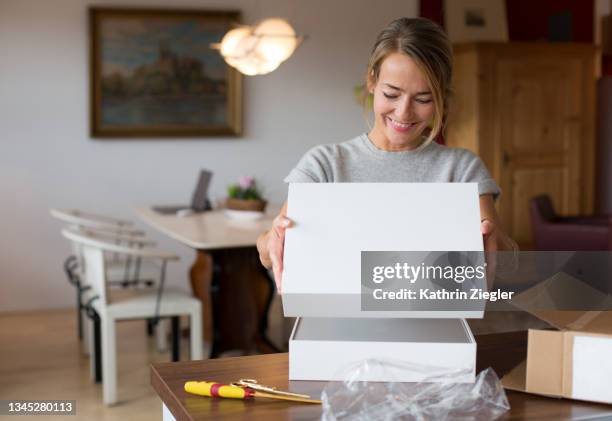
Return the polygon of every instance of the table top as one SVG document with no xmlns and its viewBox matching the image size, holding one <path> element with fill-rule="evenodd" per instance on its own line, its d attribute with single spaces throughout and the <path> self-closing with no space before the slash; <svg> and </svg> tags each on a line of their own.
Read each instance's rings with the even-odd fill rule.
<svg viewBox="0 0 612 421">
<path fill-rule="evenodd" d="M 228 383 L 244 378 L 256 379 L 262 384 L 278 387 L 283 390 L 296 390 L 308 393 L 317 396 L 313 391 L 321 389 L 324 382 L 288 382 L 288 353 L 264 355 L 185 362 L 153 364 L 151 370 L 151 384 L 177 420 L 194 420 L 213 419 L 226 420 L 239 419 L 294 420 L 321 419 L 321 405 L 268 400 L 247 401 L 231 399 L 216 399 L 194 396 L 183 391 L 185 381 L 213 381 L 223 383 Z M 612 416 L 612 406 L 554 398 L 546 398 L 524 393 L 506 391 L 512 409 L 502 417 L 503 420 L 582 419 L 600 416 Z M 306 384 L 298 389 L 294 384 Z"/>
<path fill-rule="evenodd" d="M 163 214 L 157 212 L 150 207 L 137 207 L 135 211 L 138 217 L 151 226 L 172 238 L 190 247 L 201 250 L 205 250 L 225 248 L 248 247 L 255 246 L 258 236 L 271 227 L 272 221 L 275 216 L 274 209 L 267 211 L 263 218 L 255 221 L 246 221 L 231 219 L 225 215 L 224 210 L 214 210 L 182 216 Z"/>
</svg>

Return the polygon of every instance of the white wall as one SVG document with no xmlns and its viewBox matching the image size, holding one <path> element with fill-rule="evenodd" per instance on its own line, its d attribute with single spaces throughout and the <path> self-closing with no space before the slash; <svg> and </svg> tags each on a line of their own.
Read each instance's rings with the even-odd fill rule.
<svg viewBox="0 0 612 421">
<path fill-rule="evenodd" d="M 386 0 L 382 2 L 367 0 L 242 0 L 178 1 L 142 0 L 95 2 L 83 0 L 0 0 L 0 227 L 0 311 L 73 306 L 74 296 L 61 271 L 62 260 L 69 254 L 69 247 L 59 234 L 60 224 L 49 217 L 49 207 L 72 207 L 133 218 L 132 207 L 139 204 L 183 203 L 189 200 L 199 168 L 208 168 L 214 171 L 212 195 L 221 198 L 227 185 L 241 175 L 255 175 L 271 200 L 282 201 L 286 193 L 282 179 L 305 151 L 316 144 L 343 141 L 367 129 L 360 108 L 354 101 L 351 88 L 362 80 L 369 50 L 378 31 L 397 16 L 417 16 L 418 0 Z M 240 9 L 247 24 L 271 15 L 288 17 L 299 32 L 307 34 L 308 38 L 291 59 L 270 75 L 244 79 L 244 136 L 238 139 L 152 140 L 94 140 L 88 137 L 88 47 L 87 6 L 94 5 Z M 187 287 L 187 270 L 193 258 L 192 251 L 155 233 L 162 246 L 179 252 L 184 259 L 170 271 L 174 284 Z"/>
</svg>

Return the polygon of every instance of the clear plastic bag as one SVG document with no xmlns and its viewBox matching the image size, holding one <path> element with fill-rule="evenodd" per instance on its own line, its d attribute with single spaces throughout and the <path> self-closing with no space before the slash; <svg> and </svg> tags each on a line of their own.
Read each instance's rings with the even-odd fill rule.
<svg viewBox="0 0 612 421">
<path fill-rule="evenodd" d="M 439 367 L 425 366 L 394 361 L 367 360 L 343 369 L 338 378 L 345 378 L 343 382 L 329 382 L 322 393 L 323 411 L 322 419 L 326 421 L 343 420 L 413 420 L 417 421 L 444 420 L 493 420 L 504 414 L 510 407 L 501 383 L 493 369 L 489 368 L 479 373 L 473 383 L 464 383 L 458 382 L 468 374 L 466 371 L 444 369 Z M 399 370 L 408 370 L 424 380 L 416 383 L 363 381 L 358 379 L 377 378 L 394 379 Z"/>
</svg>

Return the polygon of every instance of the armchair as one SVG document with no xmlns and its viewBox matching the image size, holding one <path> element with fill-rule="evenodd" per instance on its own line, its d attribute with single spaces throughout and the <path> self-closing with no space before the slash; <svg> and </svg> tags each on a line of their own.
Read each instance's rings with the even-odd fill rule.
<svg viewBox="0 0 612 421">
<path fill-rule="evenodd" d="M 556 214 L 551 200 L 548 195 L 540 195 L 530 200 L 530 215 L 535 243 L 535 249 L 543 251 L 587 251 L 612 250 L 612 216 L 560 216 Z"/>
</svg>

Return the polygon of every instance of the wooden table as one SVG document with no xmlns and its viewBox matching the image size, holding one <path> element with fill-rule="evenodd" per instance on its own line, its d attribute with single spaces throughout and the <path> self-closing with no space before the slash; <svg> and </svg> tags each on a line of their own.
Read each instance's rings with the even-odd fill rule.
<svg viewBox="0 0 612 421">
<path fill-rule="evenodd" d="M 245 378 L 257 379 L 260 383 L 280 388 L 309 392 L 315 397 L 323 387 L 324 382 L 288 382 L 288 353 L 274 354 L 200 361 L 193 361 L 153 364 L 151 370 L 151 384 L 164 402 L 164 420 L 235 420 L 259 419 L 266 420 L 301 420 L 320 419 L 322 409 L 320 405 L 300 404 L 266 400 L 246 401 L 227 399 L 212 399 L 188 394 L 183 391 L 184 382 L 191 380 L 209 380 L 226 383 Z M 502 420 L 556 420 L 579 419 L 612 419 L 612 406 L 563 399 L 547 398 L 518 392 L 506 391 L 512 409 L 501 418 Z M 523 358 L 526 348 L 526 332 L 477 336 L 478 350 L 477 371 L 491 365 L 500 377 Z"/>
<path fill-rule="evenodd" d="M 172 214 L 162 214 L 155 211 L 150 207 L 141 207 L 136 209 L 137 216 L 151 226 L 175 240 L 196 250 L 196 258 L 190 270 L 191 287 L 194 295 L 202 301 L 203 315 L 203 337 L 205 342 L 212 345 L 211 356 L 215 356 L 224 351 L 238 349 L 263 353 L 278 351 L 267 338 L 266 333 L 268 312 L 274 292 L 274 283 L 259 261 L 256 247 L 256 240 L 261 233 L 270 228 L 275 213 L 273 208 L 262 219 L 255 221 L 239 221 L 228 219 L 220 209 L 180 217 Z"/>
</svg>

